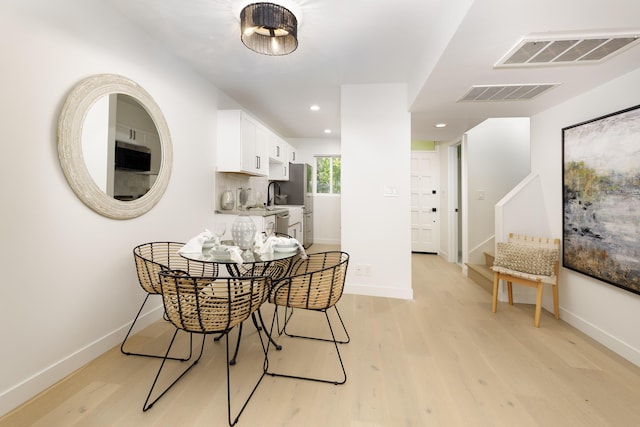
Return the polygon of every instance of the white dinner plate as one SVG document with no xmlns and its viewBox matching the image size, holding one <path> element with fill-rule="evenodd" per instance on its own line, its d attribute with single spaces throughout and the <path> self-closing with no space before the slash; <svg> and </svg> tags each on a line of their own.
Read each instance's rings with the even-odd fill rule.
<svg viewBox="0 0 640 427">
<path fill-rule="evenodd" d="M 297 245 L 293 246 L 281 246 L 275 245 L 274 247 L 274 251 L 279 252 L 292 252 L 297 251 L 298 248 Z"/>
<path fill-rule="evenodd" d="M 215 250 L 211 252 L 213 254 L 214 258 L 222 261 L 223 260 L 229 260 L 231 255 L 231 253 L 225 250 Z"/>
</svg>

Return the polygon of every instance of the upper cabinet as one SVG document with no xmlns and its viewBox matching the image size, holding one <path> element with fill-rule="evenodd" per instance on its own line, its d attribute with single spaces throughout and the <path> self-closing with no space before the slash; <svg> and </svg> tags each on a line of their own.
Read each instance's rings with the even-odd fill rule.
<svg viewBox="0 0 640 427">
<path fill-rule="evenodd" d="M 244 112 L 240 110 L 218 110 L 217 142 L 217 171 L 222 172 L 239 172 L 259 176 L 269 176 L 269 139 L 270 131 Z"/>
<path fill-rule="evenodd" d="M 282 162 L 288 159 L 288 144 L 276 135 L 271 133 L 269 137 L 269 146 L 270 144 L 269 153 L 269 158 L 271 162 Z"/>
<path fill-rule="evenodd" d="M 276 135 L 272 133 L 270 140 L 270 152 L 269 159 L 270 163 L 269 170 L 269 180 L 288 181 L 289 179 L 289 153 L 291 148 L 288 143 L 287 143 Z"/>
<path fill-rule="evenodd" d="M 124 126 L 116 123 L 116 140 L 121 141 L 132 143 L 136 143 L 136 138 L 144 140 L 144 133 L 138 134 L 137 130 L 128 126 Z"/>
<path fill-rule="evenodd" d="M 295 147 L 289 146 L 289 150 L 288 161 L 291 163 L 296 163 L 298 162 L 296 157 L 297 155 Z"/>
<path fill-rule="evenodd" d="M 289 162 L 283 163 L 271 163 L 269 168 L 270 172 L 269 177 L 270 180 L 283 181 L 289 181 Z"/>
</svg>

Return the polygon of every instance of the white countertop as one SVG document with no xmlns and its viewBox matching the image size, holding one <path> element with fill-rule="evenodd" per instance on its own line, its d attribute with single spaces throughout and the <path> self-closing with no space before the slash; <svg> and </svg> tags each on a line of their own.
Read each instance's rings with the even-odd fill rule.
<svg viewBox="0 0 640 427">
<path fill-rule="evenodd" d="M 275 215 L 279 212 L 283 212 L 289 209 L 285 206 L 278 205 L 268 209 L 262 208 L 255 208 L 244 210 L 239 210 L 235 209 L 231 210 L 216 210 L 215 213 L 217 214 L 234 215 L 238 215 L 243 214 L 253 216 L 264 216 Z"/>
<path fill-rule="evenodd" d="M 275 209 L 279 208 L 283 208 L 287 209 L 292 208 L 301 208 L 305 206 L 303 205 L 281 205 L 277 204 L 272 206 L 271 207 Z"/>
</svg>

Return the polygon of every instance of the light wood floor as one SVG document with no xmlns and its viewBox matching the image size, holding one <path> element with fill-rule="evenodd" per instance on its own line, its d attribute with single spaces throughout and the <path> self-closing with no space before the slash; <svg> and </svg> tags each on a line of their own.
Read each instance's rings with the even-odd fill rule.
<svg viewBox="0 0 640 427">
<path fill-rule="evenodd" d="M 640 369 L 543 310 L 540 330 L 533 327 L 533 306 L 499 304 L 498 314 L 491 314 L 491 297 L 487 292 L 461 275 L 459 268 L 434 255 L 413 255 L 414 301 L 347 295 L 338 304 L 353 341 L 340 347 L 348 372 L 347 383 L 340 386 L 266 377 L 240 419 L 239 426 L 610 426 L 640 426 Z M 208 338 L 203 360 L 148 412 L 140 410 L 160 361 L 123 355 L 115 348 L 1 420 L 1 426 L 226 426 L 226 398 L 224 366 L 224 340 L 217 343 Z M 298 343 L 282 338 L 283 350 L 270 352 L 270 364 L 281 369 L 311 369 L 328 375 L 335 370 L 330 344 L 315 342 Z M 259 338 L 254 328 L 248 324 L 237 365 L 231 367 L 234 394 L 260 370 Z M 162 320 L 136 335 L 133 345 L 161 350 L 173 329 Z M 297 311 L 294 318 L 303 328 L 313 328 L 317 318 Z M 265 306 L 265 318 L 272 311 Z"/>
</svg>

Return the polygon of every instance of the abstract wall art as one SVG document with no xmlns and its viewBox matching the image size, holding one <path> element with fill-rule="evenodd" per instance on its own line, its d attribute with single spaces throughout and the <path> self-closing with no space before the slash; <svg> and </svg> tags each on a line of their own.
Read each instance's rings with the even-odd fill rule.
<svg viewBox="0 0 640 427">
<path fill-rule="evenodd" d="M 562 129 L 563 155 L 563 266 L 633 293 L 640 294 L 640 105 Z"/>
</svg>

